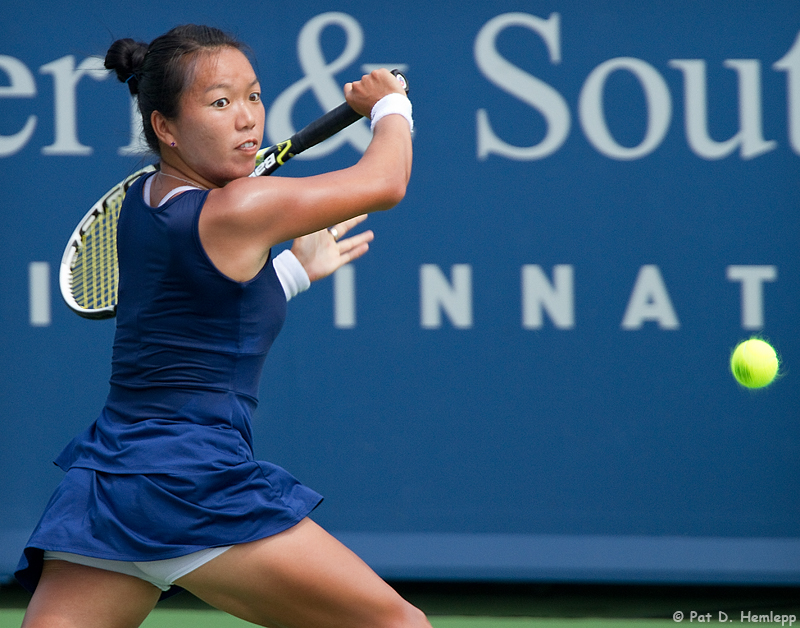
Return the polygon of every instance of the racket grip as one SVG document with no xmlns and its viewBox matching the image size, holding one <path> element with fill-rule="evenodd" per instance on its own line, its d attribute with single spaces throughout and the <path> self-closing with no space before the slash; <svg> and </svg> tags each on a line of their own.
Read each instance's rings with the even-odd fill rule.
<svg viewBox="0 0 800 628">
<path fill-rule="evenodd" d="M 294 154 L 298 154 L 318 144 L 359 120 L 362 116 L 356 112 L 347 103 L 343 103 L 297 132 L 293 138 L 291 152 Z"/>
<path fill-rule="evenodd" d="M 302 129 L 292 139 L 292 154 L 298 154 L 318 144 L 359 120 L 362 116 L 354 111 L 346 102 L 338 106 Z M 402 85 L 407 94 L 409 90 L 409 86 L 406 78 L 400 71 L 395 69 L 392 73 Z"/>
</svg>

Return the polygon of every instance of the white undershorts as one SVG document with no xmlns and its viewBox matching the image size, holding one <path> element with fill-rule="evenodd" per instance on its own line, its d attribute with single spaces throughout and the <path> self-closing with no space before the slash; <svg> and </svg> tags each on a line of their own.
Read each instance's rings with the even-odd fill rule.
<svg viewBox="0 0 800 628">
<path fill-rule="evenodd" d="M 179 579 L 220 555 L 233 546 L 225 546 L 202 550 L 186 555 L 170 559 L 136 562 L 121 561 L 95 558 L 72 553 L 53 551 L 44 551 L 44 560 L 60 560 L 137 577 L 152 584 L 161 590 L 166 591 Z"/>
</svg>

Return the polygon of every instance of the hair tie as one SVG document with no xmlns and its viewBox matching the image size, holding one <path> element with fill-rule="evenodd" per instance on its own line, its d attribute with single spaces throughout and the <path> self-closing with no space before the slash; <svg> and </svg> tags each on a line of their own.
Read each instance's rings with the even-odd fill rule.
<svg viewBox="0 0 800 628">
<path fill-rule="evenodd" d="M 138 83 L 138 78 L 137 78 L 135 73 L 132 73 L 125 81 L 126 84 L 128 84 L 131 79 L 136 78 Z"/>
</svg>

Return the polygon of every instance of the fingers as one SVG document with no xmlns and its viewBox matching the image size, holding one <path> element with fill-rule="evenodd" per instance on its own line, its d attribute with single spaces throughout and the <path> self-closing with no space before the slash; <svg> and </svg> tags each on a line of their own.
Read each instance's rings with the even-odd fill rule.
<svg viewBox="0 0 800 628">
<path fill-rule="evenodd" d="M 365 254 L 369 249 L 369 243 L 364 243 L 359 246 L 354 248 L 346 253 L 341 255 L 342 265 L 344 265 L 351 262 Z"/>
<path fill-rule="evenodd" d="M 370 242 L 374 239 L 374 233 L 370 230 L 358 234 L 352 237 L 337 242 L 340 255 L 344 255 L 352 252 L 352 250 Z"/>
<path fill-rule="evenodd" d="M 364 255 L 369 249 L 369 244 L 374 238 L 374 231 L 368 230 L 351 237 L 338 240 L 336 244 L 338 248 L 339 260 L 339 265 L 344 265 Z M 338 232 L 340 237 L 350 229 L 364 221 L 367 216 L 362 215 L 338 224 L 334 227 Z"/>
<path fill-rule="evenodd" d="M 384 96 L 391 93 L 399 93 L 405 95 L 405 89 L 393 74 L 385 68 L 373 70 L 370 74 L 365 75 L 358 81 L 346 84 L 344 88 L 345 98 L 352 108 L 362 115 L 369 116 L 374 104 Z"/>
<path fill-rule="evenodd" d="M 368 214 L 363 214 L 336 224 L 329 228 L 329 232 L 331 232 L 335 240 L 338 240 L 344 236 L 348 231 L 362 222 L 368 217 Z"/>
<path fill-rule="evenodd" d="M 362 242 L 362 243 L 352 247 L 353 248 L 348 247 L 348 250 L 344 252 L 340 250 L 339 260 L 343 266 L 357 259 L 369 250 L 369 242 Z M 353 240 L 356 238 L 351 238 L 349 239 Z"/>
<path fill-rule="evenodd" d="M 405 94 L 405 88 L 395 75 L 385 68 L 379 68 L 370 73 L 369 75 L 366 75 L 361 79 L 373 82 L 376 88 L 387 90 L 387 94 L 392 92 Z"/>
<path fill-rule="evenodd" d="M 341 222 L 342 226 L 346 226 L 346 229 L 349 229 L 359 224 L 368 218 L 368 214 L 363 214 L 347 220 L 342 223 Z"/>
</svg>

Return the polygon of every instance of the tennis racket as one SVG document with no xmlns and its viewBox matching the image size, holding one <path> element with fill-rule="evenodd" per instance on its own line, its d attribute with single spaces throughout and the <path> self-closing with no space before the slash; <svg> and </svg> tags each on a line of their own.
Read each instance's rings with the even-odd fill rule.
<svg viewBox="0 0 800 628">
<path fill-rule="evenodd" d="M 97 201 L 83 218 L 73 232 L 62 257 L 59 274 L 60 291 L 68 307 L 82 317 L 92 319 L 112 319 L 116 313 L 118 281 L 118 267 L 116 241 L 119 212 L 128 189 L 141 175 L 158 170 L 155 165 L 150 165 L 135 172 L 116 185 Z M 258 152 L 254 171 L 250 176 L 268 176 L 293 157 L 325 140 L 359 120 L 362 116 L 356 112 L 345 102 L 311 123 L 286 140 Z M 403 74 L 394 69 L 395 75 L 408 93 L 408 82 Z"/>
</svg>

